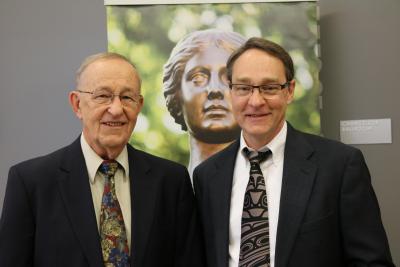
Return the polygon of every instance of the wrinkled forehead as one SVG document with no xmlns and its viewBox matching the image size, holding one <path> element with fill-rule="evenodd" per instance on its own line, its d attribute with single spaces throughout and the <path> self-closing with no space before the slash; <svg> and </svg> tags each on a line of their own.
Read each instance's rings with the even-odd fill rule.
<svg viewBox="0 0 400 267">
<path fill-rule="evenodd" d="M 139 74 L 132 64 L 124 60 L 116 58 L 111 59 L 100 59 L 90 63 L 83 70 L 78 78 L 77 83 L 78 87 L 85 85 L 90 85 L 102 83 L 108 83 L 110 84 L 119 82 L 128 84 L 132 87 L 140 89 L 141 82 Z"/>
</svg>

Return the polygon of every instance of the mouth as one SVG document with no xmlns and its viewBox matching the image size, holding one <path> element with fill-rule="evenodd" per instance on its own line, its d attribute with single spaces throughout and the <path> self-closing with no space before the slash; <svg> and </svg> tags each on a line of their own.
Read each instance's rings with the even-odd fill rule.
<svg viewBox="0 0 400 267">
<path fill-rule="evenodd" d="M 257 119 L 258 118 L 262 118 L 269 115 L 267 114 L 269 113 L 262 113 L 260 114 L 245 114 L 246 117 Z"/>
<path fill-rule="evenodd" d="M 204 113 L 211 112 L 228 112 L 229 110 L 225 106 L 219 105 L 211 105 L 205 108 L 204 109 Z"/>
<path fill-rule="evenodd" d="M 101 124 L 106 126 L 109 127 L 120 127 L 126 124 L 125 122 L 117 122 L 107 121 L 105 122 L 101 122 Z"/>
<path fill-rule="evenodd" d="M 229 111 L 225 106 L 219 105 L 212 105 L 210 106 L 205 108 L 203 111 L 206 117 L 213 119 L 221 119 L 226 117 L 229 112 Z"/>
</svg>

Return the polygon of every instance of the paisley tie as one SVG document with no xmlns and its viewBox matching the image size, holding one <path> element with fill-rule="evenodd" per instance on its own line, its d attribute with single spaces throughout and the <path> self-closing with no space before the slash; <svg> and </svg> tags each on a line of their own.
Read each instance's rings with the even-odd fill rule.
<svg viewBox="0 0 400 267">
<path fill-rule="evenodd" d="M 100 175 L 104 177 L 104 190 L 102 198 L 100 218 L 100 233 L 103 258 L 105 267 L 126 267 L 130 266 L 129 251 L 125 226 L 122 213 L 115 191 L 115 183 L 114 176 L 118 168 L 118 163 L 115 161 L 104 161 L 99 168 Z"/>
</svg>

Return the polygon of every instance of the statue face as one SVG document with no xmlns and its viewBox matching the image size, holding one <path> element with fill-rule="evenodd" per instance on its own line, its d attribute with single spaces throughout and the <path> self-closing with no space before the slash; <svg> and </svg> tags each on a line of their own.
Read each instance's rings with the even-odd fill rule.
<svg viewBox="0 0 400 267">
<path fill-rule="evenodd" d="M 183 75 L 181 85 L 181 95 L 183 115 L 190 134 L 199 140 L 208 143 L 225 143 L 231 141 L 237 137 L 240 131 L 232 113 L 231 97 L 230 95 L 226 73 L 226 62 L 231 52 L 213 45 L 205 48 L 199 53 L 194 55 L 186 64 Z"/>
</svg>

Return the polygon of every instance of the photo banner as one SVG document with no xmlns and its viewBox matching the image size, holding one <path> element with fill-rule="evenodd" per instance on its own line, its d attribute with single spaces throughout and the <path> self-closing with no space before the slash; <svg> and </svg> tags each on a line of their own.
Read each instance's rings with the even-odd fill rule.
<svg viewBox="0 0 400 267">
<path fill-rule="evenodd" d="M 212 1 L 208 3 L 204 1 L 115 1 L 106 0 L 107 18 L 108 50 L 124 55 L 135 64 L 142 78 L 142 94 L 144 98 L 144 105 L 130 142 L 134 146 L 150 153 L 179 162 L 189 167 L 189 171 L 209 156 L 225 147 L 239 136 L 240 130 L 232 118 L 229 91 L 224 70 L 227 57 L 249 37 L 262 37 L 280 44 L 289 52 L 294 61 L 296 86 L 295 93 L 295 100 L 288 106 L 287 119 L 297 129 L 316 134 L 320 133 L 319 97 L 320 93 L 319 70 L 321 64 L 319 56 L 318 10 L 316 1 Z"/>
</svg>

